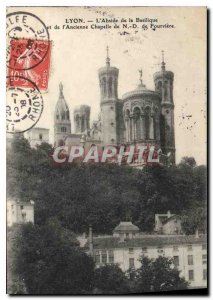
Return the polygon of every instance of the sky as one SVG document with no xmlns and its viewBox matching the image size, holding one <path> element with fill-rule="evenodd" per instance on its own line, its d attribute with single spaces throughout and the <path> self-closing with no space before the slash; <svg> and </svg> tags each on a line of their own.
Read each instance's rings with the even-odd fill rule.
<svg viewBox="0 0 213 300">
<path fill-rule="evenodd" d="M 49 28 L 50 39 L 52 42 L 51 61 L 48 88 L 43 94 L 44 110 L 40 119 L 36 126 L 50 128 L 50 142 L 53 142 L 53 127 L 55 106 L 59 95 L 59 83 L 62 82 L 64 89 L 64 96 L 69 106 L 72 117 L 72 128 L 74 132 L 73 115 L 74 107 L 81 104 L 91 105 L 91 121 L 97 118 L 100 108 L 100 96 L 98 74 L 98 69 L 105 65 L 106 53 L 106 46 L 109 45 L 109 54 L 112 66 L 119 68 L 118 92 L 119 98 L 125 93 L 136 88 L 139 82 L 139 69 L 143 69 L 143 82 L 149 89 L 154 90 L 153 74 L 160 70 L 161 53 L 164 49 L 165 55 L 166 69 L 174 72 L 175 135 L 176 145 L 176 159 L 178 163 L 183 156 L 194 156 L 198 164 L 206 164 L 206 158 L 206 65 L 207 61 L 206 52 L 206 8 L 190 7 L 110 7 L 106 8 L 82 7 L 25 7 L 20 10 L 36 14 Z M 158 25 L 171 24 L 174 28 L 153 29 L 144 30 L 140 27 L 145 23 L 133 22 L 141 28 L 115 29 L 90 29 L 86 30 L 74 29 L 62 29 L 66 19 L 83 18 L 84 24 L 68 24 L 72 25 L 90 25 L 103 18 L 115 18 L 119 20 L 118 24 L 121 25 L 120 20 L 123 18 L 127 19 L 146 18 L 158 20 Z M 8 12 L 17 11 L 17 8 L 11 7 Z M 53 29 L 57 24 L 61 29 Z M 125 30 L 128 34 L 122 34 Z M 106 25 L 106 22 L 99 25 Z M 132 24 L 128 22 L 128 27 Z"/>
</svg>

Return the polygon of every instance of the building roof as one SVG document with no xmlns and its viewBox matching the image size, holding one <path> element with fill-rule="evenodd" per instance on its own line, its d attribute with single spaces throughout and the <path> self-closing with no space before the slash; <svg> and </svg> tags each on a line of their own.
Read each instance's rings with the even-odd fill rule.
<svg viewBox="0 0 213 300">
<path fill-rule="evenodd" d="M 174 219 L 180 219 L 182 218 L 178 215 L 174 214 L 172 215 L 168 218 L 162 221 L 162 224 L 165 224 L 169 222 Z"/>
<path fill-rule="evenodd" d="M 60 82 L 59 89 L 59 98 L 56 104 L 55 109 L 55 114 L 60 113 L 58 114 L 62 114 L 64 112 L 69 111 L 69 108 L 64 97 L 63 92 L 63 86 Z"/>
<path fill-rule="evenodd" d="M 140 84 L 139 84 L 135 90 L 125 93 L 122 98 L 124 101 L 127 100 L 131 99 L 132 98 L 144 95 L 152 95 L 157 97 L 158 98 L 159 98 L 159 94 L 157 92 L 147 89 L 145 85 L 142 83 Z"/>
<path fill-rule="evenodd" d="M 136 226 L 131 223 L 133 222 L 120 222 L 120 223 L 116 228 L 115 226 L 114 232 L 121 231 L 127 231 L 132 232 L 130 231 L 137 232 L 139 231 L 139 228 Z"/>
<path fill-rule="evenodd" d="M 118 75 L 119 71 L 119 69 L 115 67 L 109 66 L 106 66 L 99 68 L 99 71 L 98 69 L 99 76 L 105 74 L 113 74 Z"/>
<path fill-rule="evenodd" d="M 48 128 L 40 127 L 34 127 L 32 128 L 26 132 L 28 133 L 29 131 L 42 130 L 49 131 L 49 129 Z"/>
<path fill-rule="evenodd" d="M 59 112 L 64 112 L 69 111 L 68 105 L 67 104 L 63 96 L 60 96 L 56 104 L 56 106 L 55 110 Z"/>
<path fill-rule="evenodd" d="M 159 77 L 170 78 L 174 79 L 172 78 L 174 78 L 174 73 L 172 71 L 168 71 L 166 70 L 162 72 L 162 71 L 155 72 L 153 76 L 154 76 L 154 80 Z"/>
<path fill-rule="evenodd" d="M 18 200 L 13 198 L 7 198 L 7 203 L 9 203 L 7 204 L 12 203 L 16 204 L 20 206 L 21 205 L 27 206 L 31 206 L 35 204 L 33 200 L 26 201 L 28 202 Z"/>
<path fill-rule="evenodd" d="M 206 243 L 207 241 L 207 236 L 205 235 L 201 235 L 197 238 L 193 235 L 141 235 L 140 237 L 131 239 L 127 239 L 124 241 L 120 241 L 122 240 L 117 237 L 94 237 L 93 239 L 93 243 L 94 249 L 105 249 L 120 248 L 139 247 L 156 246 L 156 247 L 173 245 L 192 244 L 199 244 Z M 85 248 L 89 248 L 89 243 L 87 242 L 85 246 Z"/>
<path fill-rule="evenodd" d="M 74 107 L 74 112 L 78 112 L 88 110 L 86 111 L 90 111 L 91 107 L 87 105 L 79 105 Z"/>
</svg>

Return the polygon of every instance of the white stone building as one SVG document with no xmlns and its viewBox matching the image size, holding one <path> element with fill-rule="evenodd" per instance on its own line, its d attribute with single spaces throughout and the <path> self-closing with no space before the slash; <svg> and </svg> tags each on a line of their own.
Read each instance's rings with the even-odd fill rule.
<svg viewBox="0 0 213 300">
<path fill-rule="evenodd" d="M 169 210 L 167 213 L 168 214 L 155 214 L 155 227 L 154 231 L 161 234 L 183 234 L 183 232 L 181 224 L 181 218 L 180 216 L 175 214 L 171 214 Z"/>
<path fill-rule="evenodd" d="M 92 237 L 91 232 L 88 240 L 84 247 L 94 258 L 97 267 L 107 264 L 117 263 L 124 272 L 130 268 L 138 268 L 141 266 L 139 259 L 142 255 L 155 259 L 160 255 L 174 259 L 174 265 L 181 271 L 180 276 L 183 277 L 190 282 L 190 287 L 197 288 L 203 288 L 207 287 L 207 239 L 206 235 L 164 235 L 154 234 L 150 235 L 139 233 L 139 228 L 130 222 L 121 222 L 116 228 L 112 236 L 102 236 Z"/>
<path fill-rule="evenodd" d="M 26 132 L 26 137 L 28 140 L 32 148 L 35 148 L 36 146 L 37 145 L 41 145 L 43 143 L 49 143 L 49 129 L 45 128 L 38 127 L 34 127 Z"/>
<path fill-rule="evenodd" d="M 7 202 L 7 226 L 11 226 L 14 224 L 21 224 L 25 223 L 30 222 L 34 223 L 34 201 L 30 200 L 29 202 L 23 202 L 12 199 L 8 199 Z"/>
</svg>

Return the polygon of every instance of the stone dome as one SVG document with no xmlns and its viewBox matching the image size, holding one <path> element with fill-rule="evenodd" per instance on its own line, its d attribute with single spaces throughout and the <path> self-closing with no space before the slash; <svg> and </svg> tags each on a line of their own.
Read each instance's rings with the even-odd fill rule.
<svg viewBox="0 0 213 300">
<path fill-rule="evenodd" d="M 128 100 L 132 98 L 140 98 L 142 96 L 146 95 L 151 96 L 149 95 L 153 96 L 157 96 L 155 97 L 159 98 L 159 94 L 157 92 L 147 89 L 146 85 L 145 85 L 142 83 L 140 83 L 137 87 L 137 88 L 132 91 L 128 92 L 123 95 L 122 100 L 124 101 Z"/>
</svg>

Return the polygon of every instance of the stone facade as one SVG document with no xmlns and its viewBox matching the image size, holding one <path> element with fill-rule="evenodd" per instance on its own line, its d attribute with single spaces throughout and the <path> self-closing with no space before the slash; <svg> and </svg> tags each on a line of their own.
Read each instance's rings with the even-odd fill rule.
<svg viewBox="0 0 213 300">
<path fill-rule="evenodd" d="M 74 112 L 74 119 L 75 129 L 75 133 L 83 133 L 88 134 L 90 127 L 90 106 L 86 105 L 80 105 L 82 106 L 75 107 Z"/>
<path fill-rule="evenodd" d="M 173 85 L 174 75 L 171 71 L 167 71 L 165 67 L 165 63 L 163 58 L 160 71 L 154 74 L 155 91 L 147 89 L 142 80 L 142 69 L 140 72 L 140 83 L 135 90 L 125 93 L 121 100 L 118 96 L 118 83 L 119 69 L 115 67 L 111 66 L 107 50 L 106 65 L 98 70 L 100 90 L 100 115 L 98 120 L 93 122 L 90 128 L 90 107 L 86 105 L 82 105 L 74 109 L 75 134 L 83 134 L 86 143 L 93 144 L 114 145 L 119 146 L 123 144 L 129 145 L 133 144 L 142 145 L 157 145 L 162 149 L 162 153 L 166 156 L 170 156 L 170 163 L 175 164 L 175 143 L 174 120 Z M 65 139 L 70 142 L 71 136 L 67 140 L 67 136 L 71 135 L 71 126 L 68 106 L 63 95 L 63 88 L 60 84 L 60 93 L 55 112 L 55 146 L 65 144 Z"/>
<path fill-rule="evenodd" d="M 26 132 L 26 136 L 32 148 L 36 147 L 36 145 L 39 145 L 43 143 L 49 143 L 49 129 L 37 127 L 34 127 Z"/>
<path fill-rule="evenodd" d="M 155 232 L 161 234 L 182 234 L 183 232 L 181 222 L 181 218 L 180 216 L 175 214 L 171 214 L 169 210 L 167 213 L 168 214 L 155 214 Z"/>
<path fill-rule="evenodd" d="M 142 255 L 146 256 L 151 259 L 155 259 L 160 256 L 164 256 L 173 259 L 173 264 L 177 267 L 180 272 L 180 276 L 185 278 L 190 283 L 190 287 L 199 288 L 203 288 L 207 287 L 207 235 L 181 235 L 177 234 L 171 235 L 146 234 L 139 232 L 138 228 L 130 222 L 121 222 L 114 230 L 113 235 L 109 236 L 92 236 L 92 233 L 90 229 L 88 240 L 81 238 L 82 246 L 86 252 L 90 254 L 94 259 L 97 268 L 98 267 L 108 264 L 118 264 L 120 268 L 124 271 L 132 268 L 136 269 L 140 268 L 141 264 L 139 260 Z"/>
<path fill-rule="evenodd" d="M 22 224 L 27 222 L 31 222 L 34 223 L 34 201 L 24 202 L 12 199 L 8 199 L 7 202 L 7 226 L 11 226 L 14 224 Z"/>
</svg>

